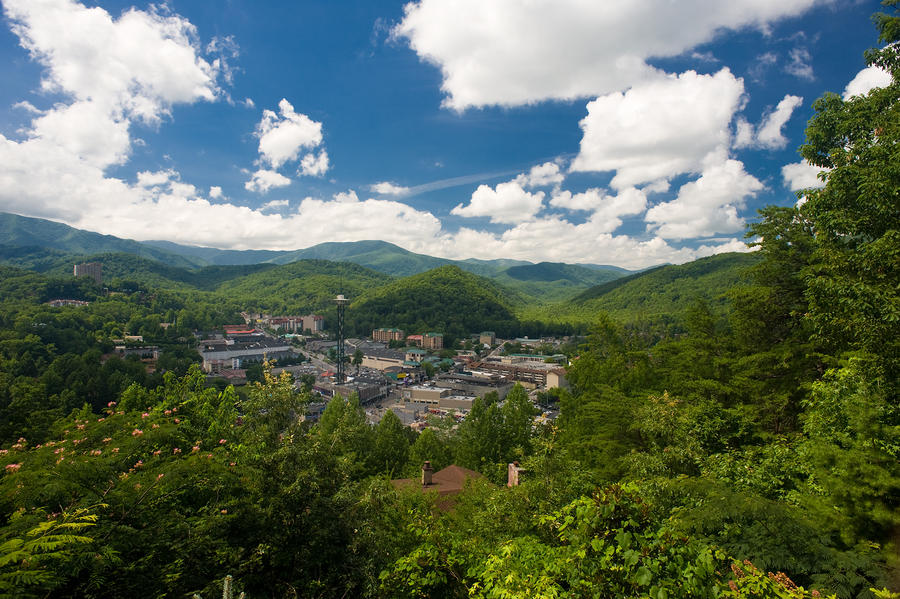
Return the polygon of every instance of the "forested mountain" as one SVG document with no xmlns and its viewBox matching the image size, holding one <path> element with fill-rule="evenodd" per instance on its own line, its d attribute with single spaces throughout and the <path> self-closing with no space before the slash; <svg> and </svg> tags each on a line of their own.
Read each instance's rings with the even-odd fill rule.
<svg viewBox="0 0 900 599">
<path fill-rule="evenodd" d="M 472 273 L 494 279 L 535 300 L 543 301 L 567 298 L 577 291 L 628 273 L 625 269 L 596 265 L 534 264 L 525 261 L 504 259 L 486 260 L 471 259 L 453 260 L 414 253 L 384 241 L 326 242 L 305 249 L 286 251 L 262 250 L 231 250 L 183 245 L 166 241 L 137 242 L 80 230 L 50 221 L 0 213 L 0 262 L 46 272 L 76 262 L 82 262 L 102 253 L 127 253 L 157 261 L 168 266 L 196 269 L 205 266 L 250 266 L 260 264 L 284 265 L 301 260 L 322 260 L 353 263 L 393 276 L 404 277 L 452 264 Z M 242 272 L 236 269 L 221 272 Z"/>
<path fill-rule="evenodd" d="M 491 277 L 494 281 L 540 301 L 558 301 L 570 299 L 574 295 L 587 288 L 609 281 L 619 279 L 622 275 L 621 271 L 610 268 L 591 268 L 583 266 L 560 263 L 541 262 L 537 264 L 514 265 L 501 271 Z"/>
<path fill-rule="evenodd" d="M 276 266 L 261 272 L 225 282 L 216 289 L 218 294 L 240 302 L 248 308 L 280 313 L 295 314 L 313 312 L 328 312 L 334 307 L 333 298 L 340 293 L 355 299 L 371 289 L 381 287 L 393 279 L 387 275 L 352 263 L 333 262 L 322 260 L 302 260 L 281 266 Z"/>
<path fill-rule="evenodd" d="M 178 252 L 170 252 L 138 242 L 76 229 L 64 224 L 42 219 L 32 218 L 0 212 L 0 245 L 18 247 L 40 247 L 52 249 L 77 256 L 98 254 L 108 252 L 127 253 L 156 260 L 165 264 L 188 267 L 197 266 L 199 262 L 185 257 Z"/>
<path fill-rule="evenodd" d="M 745 277 L 747 268 L 759 262 L 760 257 L 753 253 L 727 253 L 700 259 L 686 264 L 662 266 L 612 280 L 593 287 L 576 295 L 570 300 L 544 306 L 530 307 L 522 312 L 523 319 L 553 322 L 591 323 L 599 313 L 607 314 L 620 322 L 634 322 L 640 320 L 673 320 L 672 316 L 683 313 L 694 301 L 703 300 L 717 314 L 724 314 L 729 304 L 727 292 Z"/>
<path fill-rule="evenodd" d="M 572 303 L 591 310 L 632 317 L 641 313 L 651 315 L 682 312 L 694 299 L 700 298 L 709 302 L 711 306 L 723 306 L 725 302 L 724 292 L 739 282 L 744 276 L 747 268 L 759 262 L 759 256 L 752 253 L 726 253 L 703 258 L 681 265 L 671 265 L 659 267 L 621 278 L 593 287 L 573 298 Z"/>
<path fill-rule="evenodd" d="M 401 328 L 409 332 L 437 331 L 443 333 L 449 339 L 458 338 L 483 330 L 494 330 L 500 335 L 508 335 L 516 331 L 516 320 L 513 314 L 513 303 L 522 302 L 521 298 L 486 279 L 464 271 L 455 266 L 445 266 L 399 280 L 364 294 L 352 303 L 347 312 L 348 325 L 363 335 L 374 328 L 388 326 Z"/>
</svg>

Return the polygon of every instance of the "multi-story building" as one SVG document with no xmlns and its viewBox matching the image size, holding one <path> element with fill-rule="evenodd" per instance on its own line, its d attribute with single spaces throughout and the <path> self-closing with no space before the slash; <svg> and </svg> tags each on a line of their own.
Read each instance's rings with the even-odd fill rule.
<svg viewBox="0 0 900 599">
<path fill-rule="evenodd" d="M 442 333 L 428 332 L 423 335 L 423 347 L 428 350 L 438 350 L 443 349 L 443 337 Z"/>
<path fill-rule="evenodd" d="M 314 334 L 324 331 L 324 316 L 311 314 L 302 316 L 301 315 L 302 325 L 301 332 L 309 331 Z"/>
<path fill-rule="evenodd" d="M 479 343 L 483 345 L 487 345 L 492 346 L 496 343 L 496 334 L 492 331 L 484 331 L 479 334 Z"/>
<path fill-rule="evenodd" d="M 558 363 L 548 363 L 528 360 L 515 362 L 511 361 L 502 361 L 498 359 L 489 359 L 476 364 L 473 368 L 483 371 L 501 375 L 510 380 L 520 382 L 527 386 L 542 387 L 563 387 L 567 386 L 565 371 Z"/>
<path fill-rule="evenodd" d="M 81 307 L 89 305 L 90 302 L 78 300 L 68 299 L 56 299 L 48 301 L 48 304 L 52 307 Z"/>
<path fill-rule="evenodd" d="M 372 331 L 372 339 L 377 342 L 388 343 L 391 341 L 398 341 L 404 339 L 403 331 L 396 328 L 379 328 Z"/>
<path fill-rule="evenodd" d="M 89 262 L 91 263 L 74 264 L 74 277 L 88 277 L 93 278 L 97 285 L 102 285 L 102 263 L 96 262 Z"/>
</svg>

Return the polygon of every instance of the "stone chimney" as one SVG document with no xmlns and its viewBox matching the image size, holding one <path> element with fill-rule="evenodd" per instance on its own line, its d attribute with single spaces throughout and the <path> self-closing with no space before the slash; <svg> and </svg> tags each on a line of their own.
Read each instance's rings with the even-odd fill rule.
<svg viewBox="0 0 900 599">
<path fill-rule="evenodd" d="M 434 471 L 431 465 L 430 461 L 425 461 L 422 467 L 422 486 L 428 486 L 432 484 L 432 476 Z"/>
<path fill-rule="evenodd" d="M 518 461 L 513 462 L 508 464 L 508 479 L 507 486 L 509 487 L 518 486 L 520 483 L 520 474 L 526 470 L 523 468 L 521 468 Z"/>
</svg>

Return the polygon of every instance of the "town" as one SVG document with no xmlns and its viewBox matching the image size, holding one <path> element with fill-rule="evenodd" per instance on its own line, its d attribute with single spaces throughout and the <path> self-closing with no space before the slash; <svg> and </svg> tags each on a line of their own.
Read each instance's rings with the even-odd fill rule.
<svg viewBox="0 0 900 599">
<path fill-rule="evenodd" d="M 218 379 L 237 386 L 253 382 L 264 364 L 270 365 L 272 374 L 290 373 L 298 390 L 305 385 L 314 397 L 304 418 L 316 421 L 332 397 L 356 395 L 370 422 L 377 423 L 387 410 L 393 411 L 403 423 L 419 431 L 426 426 L 428 415 L 451 416 L 460 421 L 467 415 L 475 399 L 494 392 L 501 401 L 516 383 L 528 389 L 542 420 L 554 419 L 557 412 L 541 401 L 543 391 L 567 386 L 565 371 L 569 358 L 556 350 L 571 339 L 555 337 L 500 339 L 491 331 L 476 332 L 453 348 L 444 347 L 442 332 L 406 333 L 402 329 L 385 327 L 373 330 L 370 339 L 348 338 L 343 340 L 344 372 L 339 372 L 337 360 L 339 341 L 327 332 L 323 316 L 280 316 L 244 312 L 244 324 L 227 325 L 220 331 L 200 333 L 203 338 L 197 348 L 202 358 L 202 367 L 210 381 Z"/>
</svg>

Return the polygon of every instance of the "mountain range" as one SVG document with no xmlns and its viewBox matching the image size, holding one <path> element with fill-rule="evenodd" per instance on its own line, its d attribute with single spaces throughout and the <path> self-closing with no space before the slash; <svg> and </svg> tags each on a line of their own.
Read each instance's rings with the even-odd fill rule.
<svg viewBox="0 0 900 599">
<path fill-rule="evenodd" d="M 454 265 L 465 271 L 488 278 L 538 301 L 556 301 L 570 297 L 593 286 L 631 274 L 628 270 L 612 266 L 542 262 L 536 264 L 526 261 L 505 259 L 483 260 L 474 259 L 454 260 L 415 253 L 385 241 L 327 242 L 308 248 L 290 251 L 262 250 L 230 250 L 184 245 L 166 241 L 139 242 L 76 229 L 57 222 L 0 212 L 0 262 L 43 272 L 59 272 L 62 267 L 71 268 L 71 262 L 96 258 L 98 254 L 123 253 L 141 257 L 169 266 L 209 274 L 209 267 L 229 267 L 240 266 L 264 269 L 263 265 L 284 265 L 303 260 L 327 260 L 337 262 L 351 262 L 394 277 L 406 277 L 443 266 Z M 220 274 L 242 271 L 225 268 Z M 185 277 L 175 276 L 175 281 Z"/>
<path fill-rule="evenodd" d="M 327 243 L 296 251 L 226 250 L 180 245 L 168 242 L 139 242 L 78 230 L 59 223 L 0 213 L 0 265 L 27 269 L 63 280 L 71 276 L 73 262 L 101 261 L 105 284 L 122 289 L 169 289 L 187 292 L 210 292 L 245 309 L 292 313 L 305 310 L 331 314 L 334 294 L 344 293 L 353 299 L 354 312 L 350 324 L 361 331 L 377 326 L 436 327 L 459 334 L 480 320 L 499 330 L 514 330 L 516 322 L 583 326 L 594 322 L 597 313 L 604 312 L 618 320 L 633 322 L 640 319 L 669 321 L 698 299 L 706 301 L 714 311 L 724 313 L 728 301 L 726 291 L 743 280 L 746 269 L 758 261 L 758 254 L 720 254 L 681 265 L 665 265 L 637 272 L 609 266 L 508 260 L 449 260 L 412 252 L 383 241 Z"/>
</svg>

